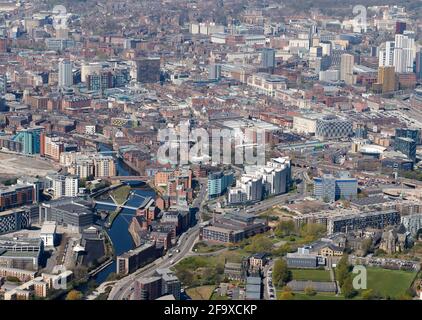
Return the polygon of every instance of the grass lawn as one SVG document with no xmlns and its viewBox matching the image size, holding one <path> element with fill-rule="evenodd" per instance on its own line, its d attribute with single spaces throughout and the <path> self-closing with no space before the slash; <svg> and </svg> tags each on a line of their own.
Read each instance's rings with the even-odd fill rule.
<svg viewBox="0 0 422 320">
<path fill-rule="evenodd" d="M 216 286 L 212 285 L 205 285 L 203 286 L 186 289 L 186 292 L 189 297 L 193 300 L 209 300 L 211 297 Z"/>
<path fill-rule="evenodd" d="M 345 299 L 343 295 L 340 295 L 336 296 L 335 294 L 323 293 L 317 293 L 316 295 L 312 296 L 307 295 L 303 293 L 294 293 L 294 300 L 343 300 Z"/>
<path fill-rule="evenodd" d="M 303 292 L 294 292 L 294 296 L 293 300 L 345 300 L 345 297 L 341 294 L 337 295 L 333 293 L 317 293 L 316 295 L 312 296 L 307 295 Z M 358 295 L 351 300 L 361 300 L 361 297 Z M 277 297 L 279 300 L 279 297 L 282 292 L 281 290 L 277 292 Z"/>
<path fill-rule="evenodd" d="M 126 200 L 129 195 L 131 188 L 131 187 L 127 185 L 124 185 L 112 191 L 111 194 L 112 196 L 119 205 L 123 204 Z"/>
<path fill-rule="evenodd" d="M 199 242 L 195 244 L 193 248 L 194 251 L 200 253 L 208 253 L 213 252 L 226 248 L 226 246 L 219 244 L 208 244 L 205 242 Z"/>
<path fill-rule="evenodd" d="M 290 269 L 292 273 L 292 276 L 294 280 L 302 280 L 321 281 L 331 281 L 330 274 L 328 270 L 310 269 Z"/>
<path fill-rule="evenodd" d="M 221 296 L 219 293 L 213 292 L 212 296 L 211 296 L 210 300 L 230 300 L 230 298 L 226 295 Z"/>
<path fill-rule="evenodd" d="M 367 268 L 368 289 L 372 289 L 378 292 L 384 296 L 397 297 L 405 293 L 410 286 L 416 274 L 415 272 L 398 270 L 390 270 L 379 268 Z"/>
</svg>

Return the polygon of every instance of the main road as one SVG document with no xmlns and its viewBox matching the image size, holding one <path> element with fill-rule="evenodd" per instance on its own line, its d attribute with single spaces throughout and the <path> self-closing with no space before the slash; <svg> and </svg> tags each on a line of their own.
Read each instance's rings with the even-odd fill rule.
<svg viewBox="0 0 422 320">
<path fill-rule="evenodd" d="M 115 283 L 108 297 L 108 300 L 124 300 L 129 298 L 134 289 L 134 284 L 137 279 L 153 275 L 156 269 L 164 268 L 168 268 L 176 264 L 190 253 L 198 237 L 199 233 L 200 225 L 202 221 L 201 212 L 207 193 L 207 185 L 202 181 L 199 193 L 191 206 L 198 209 L 197 218 L 198 223 L 180 236 L 175 246 L 164 256 L 160 258 L 129 275 L 121 279 Z M 283 203 L 287 200 L 292 201 L 303 197 L 303 192 L 296 192 L 277 196 L 265 200 L 246 209 L 246 213 L 256 214 Z M 303 172 L 300 171 L 296 173 L 302 176 Z"/>
<path fill-rule="evenodd" d="M 134 289 L 134 284 L 137 279 L 144 277 L 152 276 L 156 269 L 167 268 L 177 263 L 185 257 L 191 250 L 199 234 L 199 225 L 196 225 L 189 230 L 180 237 L 178 243 L 174 248 L 175 248 L 173 256 L 168 253 L 164 256 L 158 259 L 128 276 L 118 281 L 113 287 L 109 295 L 108 300 L 127 300 Z"/>
<path fill-rule="evenodd" d="M 164 256 L 160 258 L 129 275 L 121 279 L 115 283 L 108 297 L 108 300 L 124 300 L 129 298 L 134 289 L 134 284 L 137 279 L 150 276 L 154 274 L 155 270 L 162 268 L 168 268 L 177 263 L 188 255 L 195 243 L 198 237 L 199 233 L 201 218 L 200 212 L 207 194 L 207 187 L 203 184 L 198 195 L 193 202 L 192 207 L 198 208 L 197 217 L 198 224 L 189 229 L 180 236 L 175 246 Z"/>
</svg>

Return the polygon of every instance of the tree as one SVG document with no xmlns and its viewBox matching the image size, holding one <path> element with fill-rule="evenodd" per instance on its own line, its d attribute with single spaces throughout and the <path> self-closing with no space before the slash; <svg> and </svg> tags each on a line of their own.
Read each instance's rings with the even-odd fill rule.
<svg viewBox="0 0 422 320">
<path fill-rule="evenodd" d="M 18 283 L 20 282 L 19 278 L 18 278 L 14 276 L 8 276 L 7 275 L 6 280 L 10 282 L 14 282 Z"/>
<path fill-rule="evenodd" d="M 279 300 L 292 300 L 294 299 L 294 295 L 290 287 L 286 286 L 285 286 L 279 296 Z"/>
<path fill-rule="evenodd" d="M 353 298 L 357 293 L 357 292 L 353 287 L 353 282 L 352 278 L 349 273 L 349 275 L 347 275 L 343 282 L 343 285 L 341 286 L 341 290 L 345 298 L 348 299 Z"/>
<path fill-rule="evenodd" d="M 317 292 L 316 291 L 312 286 L 309 286 L 304 289 L 304 293 L 309 296 L 315 296 Z"/>
<path fill-rule="evenodd" d="M 106 282 L 111 281 L 115 281 L 120 279 L 121 277 L 122 276 L 114 272 L 112 272 L 107 276 L 106 281 Z"/>
<path fill-rule="evenodd" d="M 288 236 L 294 233 L 295 229 L 295 226 L 293 220 L 289 220 L 287 221 L 283 221 L 279 222 L 275 230 L 275 235 L 278 237 L 283 237 Z"/>
<path fill-rule="evenodd" d="M 386 251 L 385 251 L 382 249 L 378 249 L 374 252 L 374 256 L 381 256 L 386 255 Z"/>
<path fill-rule="evenodd" d="M 290 245 L 286 243 L 277 248 L 272 251 L 272 254 L 276 256 L 283 256 L 287 254 L 287 253 L 292 251 L 292 249 Z"/>
<path fill-rule="evenodd" d="M 274 282 L 277 285 L 281 286 L 288 282 L 291 278 L 291 273 L 289 269 L 288 271 L 287 262 L 282 259 L 277 259 L 274 265 L 273 274 L 273 278 Z"/>
<path fill-rule="evenodd" d="M 78 185 L 79 188 L 82 188 L 86 186 L 86 179 L 83 178 L 79 180 Z"/>
<path fill-rule="evenodd" d="M 216 283 L 216 275 L 217 275 L 214 268 L 204 268 L 202 272 L 202 276 L 201 277 L 203 280 L 204 284 L 209 284 Z"/>
<path fill-rule="evenodd" d="M 343 207 L 346 208 L 350 208 L 350 201 L 348 200 L 343 200 L 342 203 Z"/>
<path fill-rule="evenodd" d="M 315 240 L 321 237 L 325 234 L 326 230 L 326 226 L 322 224 L 314 223 L 307 223 L 302 226 L 301 231 L 301 236 L 305 238 L 307 242 L 310 242 Z"/>
<path fill-rule="evenodd" d="M 367 255 L 371 250 L 372 246 L 372 240 L 371 238 L 367 238 L 362 241 L 362 247 L 363 255 Z"/>
<path fill-rule="evenodd" d="M 88 283 L 87 285 L 89 290 L 92 291 L 94 291 L 97 286 L 98 286 L 95 280 L 93 279 L 91 279 Z"/>
<path fill-rule="evenodd" d="M 67 294 L 66 299 L 67 300 L 81 300 L 82 298 L 82 293 L 79 291 L 76 290 L 72 290 Z"/>
<path fill-rule="evenodd" d="M 377 295 L 375 293 L 373 289 L 368 289 L 363 291 L 362 292 L 362 299 L 365 300 L 372 300 L 376 299 Z"/>
<path fill-rule="evenodd" d="M 17 183 L 17 178 L 13 178 L 11 179 L 6 179 L 8 180 L 4 181 L 4 185 L 7 186 L 9 186 Z"/>
<path fill-rule="evenodd" d="M 73 271 L 75 280 L 79 280 L 83 279 L 88 276 L 88 271 L 87 267 L 81 265 L 76 267 L 75 267 Z"/>
<path fill-rule="evenodd" d="M 182 269 L 177 271 L 177 276 L 181 282 L 182 283 L 186 286 L 190 286 L 193 284 L 194 280 L 194 275 L 192 271 L 184 269 Z"/>
<path fill-rule="evenodd" d="M 272 246 L 273 245 L 270 239 L 268 239 L 265 235 L 261 234 L 255 236 L 251 239 L 251 243 L 245 247 L 245 250 L 249 252 L 255 252 L 253 253 L 262 252 L 268 253 L 271 252 Z"/>
<path fill-rule="evenodd" d="M 348 254 L 344 254 L 338 263 L 336 267 L 336 276 L 339 283 L 340 287 L 342 287 L 344 283 L 344 281 L 348 275 L 350 271 L 350 268 L 348 260 Z"/>
</svg>

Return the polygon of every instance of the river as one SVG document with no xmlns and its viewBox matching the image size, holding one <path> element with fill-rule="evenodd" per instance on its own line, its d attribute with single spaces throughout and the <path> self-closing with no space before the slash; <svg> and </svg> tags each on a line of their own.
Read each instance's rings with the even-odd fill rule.
<svg viewBox="0 0 422 320">
<path fill-rule="evenodd" d="M 107 230 L 107 232 L 113 244 L 114 250 L 116 256 L 134 248 L 135 245 L 129 232 L 128 228 L 132 218 L 135 214 L 135 210 L 127 209 L 123 209 L 114 221 L 111 228 Z M 126 205 L 136 207 L 140 205 L 146 197 L 151 197 L 155 198 L 155 192 L 142 181 L 129 181 L 132 186 L 132 192 Z M 96 284 L 100 284 L 106 280 L 109 274 L 116 271 L 116 262 L 114 262 L 95 276 Z M 117 176 L 124 176 L 133 175 L 132 170 L 126 166 L 122 159 L 118 158 L 117 161 Z M 108 210 L 115 210 L 112 202 L 110 206 L 98 205 L 95 209 Z M 108 151 L 112 150 L 108 146 L 101 144 L 100 147 L 100 151 Z"/>
</svg>

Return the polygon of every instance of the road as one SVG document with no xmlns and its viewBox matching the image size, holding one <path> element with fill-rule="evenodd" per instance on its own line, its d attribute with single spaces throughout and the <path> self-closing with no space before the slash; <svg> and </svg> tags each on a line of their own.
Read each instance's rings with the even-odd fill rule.
<svg viewBox="0 0 422 320">
<path fill-rule="evenodd" d="M 192 207 L 200 209 L 197 212 L 197 219 L 198 223 L 180 236 L 175 246 L 164 256 L 138 270 L 132 274 L 121 279 L 113 285 L 113 287 L 109 295 L 108 300 L 125 300 L 129 298 L 134 289 L 134 284 L 137 279 L 153 275 L 156 269 L 164 268 L 168 268 L 176 264 L 190 253 L 195 243 L 198 238 L 200 226 L 202 219 L 200 212 L 206 198 L 207 192 L 207 187 L 203 184 L 201 184 L 200 192 L 193 202 Z"/>
<path fill-rule="evenodd" d="M 285 203 L 286 200 L 291 201 L 293 201 L 302 197 L 302 195 L 298 193 L 294 193 L 292 194 L 285 194 L 281 195 L 265 200 L 254 205 L 246 208 L 246 213 L 254 214 L 259 213 L 271 208 L 276 205 L 286 204 Z"/>
<path fill-rule="evenodd" d="M 201 213 L 203 205 L 206 199 L 207 191 L 206 181 L 201 181 L 201 187 L 199 193 L 193 202 L 191 207 L 198 208 L 197 215 L 196 216 L 198 223 L 183 234 L 180 237 L 175 246 L 164 256 L 138 270 L 132 274 L 125 277 L 115 283 L 109 295 L 108 300 L 125 300 L 130 298 L 130 296 L 134 289 L 134 284 L 137 279 L 153 275 L 156 269 L 163 268 L 168 268 L 176 264 L 190 254 L 199 234 L 199 230 L 202 219 Z M 301 198 L 304 195 L 300 191 L 304 188 L 298 188 L 298 191 L 293 193 L 280 195 L 263 201 L 250 207 L 245 211 L 248 213 L 255 214 L 266 210 L 276 205 L 283 204 L 286 200 L 291 201 Z M 296 172 L 296 176 L 304 174 L 300 171 Z M 267 283 L 266 288 L 269 287 Z"/>
<path fill-rule="evenodd" d="M 197 224 L 181 236 L 178 242 L 179 244 L 173 248 L 180 252 L 173 251 L 174 253 L 172 257 L 168 253 L 164 256 L 156 260 L 152 263 L 140 269 L 134 273 L 122 279 L 115 284 L 109 295 L 108 300 L 124 300 L 128 298 L 133 290 L 133 284 L 138 278 L 147 277 L 153 275 L 156 269 L 163 268 L 168 268 L 176 264 L 186 256 L 191 250 L 199 233 L 199 225 Z"/>
<path fill-rule="evenodd" d="M 263 279 L 264 287 L 264 300 L 275 300 L 276 298 L 276 291 L 274 285 L 273 287 L 272 277 L 273 261 L 270 261 L 267 266 L 264 267 L 264 281 Z"/>
</svg>

